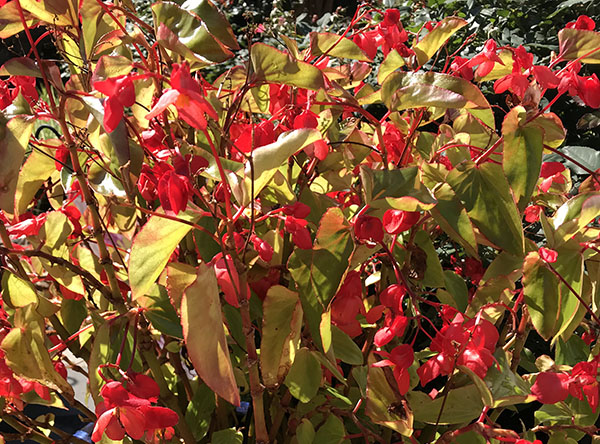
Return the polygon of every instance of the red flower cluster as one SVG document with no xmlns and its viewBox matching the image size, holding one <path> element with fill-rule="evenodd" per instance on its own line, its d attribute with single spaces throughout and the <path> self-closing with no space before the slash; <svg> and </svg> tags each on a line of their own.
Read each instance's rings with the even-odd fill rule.
<svg viewBox="0 0 600 444">
<path fill-rule="evenodd" d="M 104 400 L 96 406 L 96 414 L 98 418 L 92 434 L 92 440 L 96 442 L 100 441 L 104 433 L 112 440 L 122 440 L 126 434 L 133 439 L 139 440 L 146 435 L 147 441 L 152 441 L 157 430 L 170 429 L 168 435 L 173 435 L 172 427 L 176 425 L 179 419 L 177 414 L 169 408 L 150 405 L 158 400 L 160 392 L 159 388 L 155 381 L 143 374 L 130 374 L 128 383 L 126 388 L 121 382 L 111 381 L 103 386 L 100 393 Z"/>
<path fill-rule="evenodd" d="M 408 391 L 410 387 L 410 375 L 408 370 L 414 361 L 414 352 L 410 344 L 401 344 L 396 347 L 389 353 L 380 351 L 375 353 L 388 358 L 374 363 L 372 367 L 380 367 L 391 366 L 393 369 L 393 373 L 397 383 L 400 394 L 405 395 Z"/>
<path fill-rule="evenodd" d="M 124 114 L 124 108 L 132 106 L 135 102 L 135 87 L 130 75 L 115 77 L 100 81 L 96 81 L 93 85 L 96 90 L 107 96 L 104 105 L 105 112 L 103 124 L 107 132 L 112 132 L 116 129 Z"/>
<path fill-rule="evenodd" d="M 379 296 L 380 301 L 384 309 L 385 315 L 383 327 L 377 331 L 374 337 L 374 344 L 378 347 L 382 347 L 387 344 L 395 337 L 401 337 L 404 333 L 409 322 L 408 318 L 404 316 L 402 304 L 403 299 L 406 294 L 406 288 L 398 284 L 393 284 L 384 289 Z M 378 313 L 374 311 L 375 307 L 369 312 L 368 321 Z M 382 314 L 379 311 L 379 316 Z"/>
<path fill-rule="evenodd" d="M 450 375 L 458 364 L 468 368 L 481 378 L 484 378 L 494 361 L 493 353 L 500 335 L 492 323 L 484 319 L 479 315 L 472 319 L 466 321 L 461 313 L 456 313 L 452 321 L 448 323 L 445 317 L 443 327 L 437 334 L 432 342 L 430 350 L 440 352 L 430 359 L 417 370 L 422 386 L 441 375 Z"/>
<path fill-rule="evenodd" d="M 535 396 L 538 401 L 544 404 L 553 404 L 565 400 L 569 394 L 580 400 L 586 398 L 594 413 L 598 406 L 600 398 L 599 384 L 597 379 L 598 371 L 598 363 L 599 357 L 597 356 L 591 361 L 577 363 L 569 373 L 545 372 L 539 373 L 531 389 L 531 393 Z"/>
<path fill-rule="evenodd" d="M 286 216 L 284 225 L 285 231 L 292 235 L 292 241 L 299 249 L 312 249 L 313 244 L 311 236 L 307 226 L 308 223 L 306 219 L 310 213 L 310 207 L 300 202 L 293 203 L 295 204 L 283 206 L 283 212 Z"/>
<path fill-rule="evenodd" d="M 407 57 L 413 54 L 413 51 L 408 48 L 405 43 L 408 41 L 408 35 L 400 21 L 400 10 L 392 8 L 385 11 L 383 21 L 374 29 L 357 33 L 353 37 L 353 41 L 372 59 L 376 56 L 378 47 L 381 47 L 383 54 L 386 55 L 394 48 L 402 57 Z"/>
<path fill-rule="evenodd" d="M 0 110 L 3 110 L 10 105 L 17 97 L 21 93 L 26 100 L 31 104 L 39 99 L 39 96 L 36 89 L 36 80 L 34 77 L 24 76 L 11 76 L 5 81 L 0 79 Z"/>
</svg>

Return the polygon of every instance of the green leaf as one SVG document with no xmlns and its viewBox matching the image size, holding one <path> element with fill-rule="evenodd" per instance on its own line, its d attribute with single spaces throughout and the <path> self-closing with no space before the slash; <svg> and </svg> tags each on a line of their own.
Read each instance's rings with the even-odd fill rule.
<svg viewBox="0 0 600 444">
<path fill-rule="evenodd" d="M 174 307 L 180 308 L 181 304 L 181 299 L 186 288 L 196 280 L 196 270 L 194 266 L 188 264 L 177 262 L 172 262 L 167 265 L 166 272 L 167 272 L 166 287 L 171 302 Z"/>
<path fill-rule="evenodd" d="M 16 216 L 20 215 L 26 212 L 27 208 L 35 196 L 42 184 L 48 179 L 55 169 L 55 163 L 53 157 L 43 148 L 39 148 L 32 151 L 23 165 L 19 173 L 16 186 L 14 201 L 14 211 Z M 50 141 L 45 141 L 45 143 L 50 143 Z"/>
<path fill-rule="evenodd" d="M 372 61 L 362 50 L 358 45 L 348 38 L 333 33 L 321 32 L 311 32 L 309 35 L 311 55 L 317 57 L 326 54 L 332 57 L 345 58 L 368 62 Z"/>
<path fill-rule="evenodd" d="M 429 234 L 423 230 L 419 230 L 414 238 L 415 245 L 422 249 L 426 254 L 426 265 L 425 274 L 423 280 L 421 281 L 422 285 L 429 287 L 441 287 L 445 285 L 444 271 L 443 270 L 439 258 Z"/>
<path fill-rule="evenodd" d="M 504 137 L 503 154 L 503 168 L 510 186 L 521 210 L 525 209 L 538 181 L 542 162 L 543 146 L 543 134 L 540 128 L 530 125 L 525 125 L 526 119 L 526 109 L 521 106 L 517 106 L 506 115 L 502 127 L 502 133 Z"/>
<path fill-rule="evenodd" d="M 152 286 L 148 292 L 137 299 L 137 303 L 142 307 L 146 309 L 145 315 L 155 329 L 166 335 L 180 339 L 183 339 L 183 334 L 179 318 L 168 296 L 167 290 L 161 286 Z"/>
<path fill-rule="evenodd" d="M 155 215 L 150 217 L 133 241 L 129 261 L 129 277 L 133 300 L 146 294 L 163 270 L 176 247 L 192 227 L 186 224 Z M 176 217 L 189 222 L 197 222 L 201 217 L 189 210 L 181 213 Z"/>
<path fill-rule="evenodd" d="M 437 23 L 435 27 L 422 39 L 417 44 L 412 47 L 413 52 L 414 51 L 419 65 L 424 65 L 446 42 L 453 34 L 468 24 L 466 20 L 456 17 L 447 17 Z"/>
<path fill-rule="evenodd" d="M 479 391 L 482 401 L 486 407 L 492 407 L 494 403 L 493 397 L 491 392 L 485 382 L 472 370 L 466 366 L 458 365 L 457 368 L 462 372 L 468 375 L 471 379 Z"/>
<path fill-rule="evenodd" d="M 350 231 L 350 227 L 343 214 L 339 208 L 330 208 L 322 217 L 318 231 L 315 245 L 312 250 L 304 250 L 296 248 L 288 260 L 288 268 L 293 279 L 297 286 L 310 330 L 316 343 L 321 344 L 320 331 L 321 315 L 335 294 L 349 265 L 349 260 L 353 247 Z"/>
<path fill-rule="evenodd" d="M 242 433 L 234 428 L 230 428 L 214 432 L 212 436 L 211 444 L 242 444 L 244 437 Z"/>
<path fill-rule="evenodd" d="M 464 205 L 471 220 L 488 239 L 499 247 L 516 256 L 522 256 L 524 251 L 524 240 L 520 217 L 517 208 L 514 203 L 509 187 L 501 166 L 489 162 L 478 166 L 472 162 L 466 162 L 459 165 L 449 172 L 447 180 L 450 185 Z"/>
<path fill-rule="evenodd" d="M 582 63 L 595 64 L 600 63 L 600 33 L 594 31 L 582 30 L 570 28 L 565 28 L 558 32 L 559 48 L 559 53 L 558 58 L 565 60 L 573 60 L 578 59 Z"/>
<path fill-rule="evenodd" d="M 524 299 L 531 317 L 533 325 L 540 335 L 547 340 L 561 334 L 569 324 L 572 318 L 577 313 L 580 303 L 565 284 L 556 277 L 548 268 L 537 252 L 530 252 L 525 259 L 523 273 Z M 583 280 L 582 276 L 583 270 L 583 258 L 575 244 L 570 247 L 557 249 L 558 257 L 556 262 L 552 266 L 577 293 L 581 294 Z"/>
<path fill-rule="evenodd" d="M 450 270 L 444 270 L 445 287 L 452 296 L 457 305 L 457 309 L 461 312 L 465 312 L 468 305 L 469 300 L 468 293 L 468 289 L 465 282 L 463 278 L 457 275 L 454 271 Z"/>
<path fill-rule="evenodd" d="M 35 60 L 28 57 L 13 57 L 3 64 L 0 68 L 0 76 L 27 76 L 40 78 L 42 77 L 41 72 Z"/>
<path fill-rule="evenodd" d="M 520 376 L 511 370 L 507 354 L 502 349 L 498 349 L 494 355 L 497 364 L 492 365 L 489 369 L 484 380 L 492 395 L 493 399 L 493 408 L 508 406 L 525 402 L 530 392 L 527 385 Z"/>
<path fill-rule="evenodd" d="M 0 8 L 0 38 L 5 39 L 19 33 L 25 29 L 20 19 L 19 12 L 16 2 L 8 2 Z M 23 15 L 28 26 L 32 26 L 34 22 L 34 19 L 28 12 Z"/>
<path fill-rule="evenodd" d="M 405 436 L 410 436 L 413 431 L 413 413 L 407 402 L 403 399 L 398 397 L 387 381 L 383 369 L 375 367 L 369 366 L 367 376 L 366 403 L 365 414 L 374 422 L 389 428 Z M 370 364 L 374 360 L 372 354 L 369 359 Z"/>
<path fill-rule="evenodd" d="M 554 241 L 562 240 L 563 243 L 582 230 L 590 223 L 600 216 L 600 192 L 590 192 L 577 195 L 566 202 L 557 210 L 552 220 L 552 226 L 556 231 L 554 235 Z"/>
<path fill-rule="evenodd" d="M 387 107 L 394 112 L 412 108 L 428 107 L 449 108 L 489 108 L 490 106 L 480 90 L 473 84 L 461 78 L 434 72 L 396 72 L 389 75 L 382 84 L 381 95 Z"/>
<path fill-rule="evenodd" d="M 284 382 L 292 395 L 302 403 L 306 403 L 316 396 L 321 383 L 322 372 L 320 363 L 313 355 L 308 348 L 304 347 L 299 349 L 295 357 L 294 362 L 288 373 Z"/>
<path fill-rule="evenodd" d="M 375 170 L 362 165 L 360 171 L 360 175 L 367 204 L 375 208 L 383 208 L 387 209 L 392 208 L 407 211 L 429 210 L 434 206 L 436 202 L 429 192 L 420 182 L 418 178 L 418 168 L 414 167 L 410 167 L 392 170 Z"/>
<path fill-rule="evenodd" d="M 251 47 L 250 55 L 252 67 L 257 81 L 284 84 L 313 90 L 317 90 L 324 87 L 324 83 L 323 76 L 320 70 L 314 66 L 302 61 L 294 60 L 290 55 L 262 43 L 256 43 Z"/>
<path fill-rule="evenodd" d="M 478 257 L 477 244 L 473 226 L 465 208 L 452 189 L 448 184 L 442 184 L 434 192 L 437 203 L 430 211 L 431 215 L 444 231 L 448 235 L 462 246 L 469 255 L 476 258 Z"/>
<path fill-rule="evenodd" d="M 34 0 L 20 0 L 20 3 L 23 10 L 28 12 L 33 16 L 51 26 L 74 26 L 78 25 L 74 21 L 73 12 L 74 4 L 68 0 L 54 0 L 41 2 Z"/>
<path fill-rule="evenodd" d="M 278 285 L 270 288 L 263 303 L 263 313 L 260 361 L 262 377 L 265 385 L 270 388 L 275 387 L 281 383 L 292 364 L 300 342 L 300 334 L 302 325 L 303 313 L 298 294 L 282 286 Z"/>
<path fill-rule="evenodd" d="M 244 173 L 245 177 L 244 184 L 244 195 L 242 199 L 242 204 L 246 205 L 258 195 L 262 189 L 266 186 L 276 173 L 278 169 L 292 156 L 306 146 L 321 138 L 320 131 L 313 129 L 300 129 L 282 133 L 276 142 L 254 149 L 252 155 L 252 164 L 249 160 L 245 166 Z M 254 196 L 250 195 L 254 190 Z M 253 191 L 252 184 L 254 185 Z"/>
<path fill-rule="evenodd" d="M 219 292 L 216 276 L 213 268 L 208 265 L 200 264 L 196 281 L 186 289 L 182 299 L 181 310 L 181 324 L 183 328 L 183 335 L 189 356 L 199 377 L 219 396 L 234 405 L 239 406 L 240 402 L 240 396 L 235 378 L 225 335 Z"/>
<path fill-rule="evenodd" d="M 394 48 L 387 55 L 384 60 L 379 66 L 377 78 L 379 84 L 382 84 L 388 76 L 390 74 L 405 65 L 405 61 Z"/>
<path fill-rule="evenodd" d="M 182 5 L 182 9 L 186 10 L 199 16 L 202 20 L 203 24 L 205 24 L 209 32 L 221 42 L 232 49 L 239 49 L 239 45 L 232 29 L 225 16 L 211 0 L 186 0 Z"/>
<path fill-rule="evenodd" d="M 332 324 L 332 341 L 334 353 L 336 358 L 341 360 L 341 361 L 351 365 L 363 365 L 364 361 L 362 351 L 354 341 L 344 332 L 336 326 Z"/>
<path fill-rule="evenodd" d="M 407 394 L 408 401 L 413 411 L 415 420 L 430 424 L 434 424 L 438 423 L 438 416 L 443 405 L 442 414 L 439 421 L 439 425 L 452 424 L 457 424 L 469 422 L 479 416 L 484 405 L 481 399 L 480 393 L 476 386 L 472 384 L 451 390 L 446 397 L 441 393 L 437 398 L 433 400 L 424 392 L 410 391 Z"/>
<path fill-rule="evenodd" d="M 300 423 L 296 429 L 296 439 L 299 444 L 313 444 L 315 437 L 315 431 L 314 427 L 311 422 L 307 418 L 303 418 Z"/>
<path fill-rule="evenodd" d="M 171 2 L 157 2 L 152 5 L 157 38 L 158 42 L 164 47 L 180 55 L 194 65 L 199 66 L 205 66 L 210 64 L 223 62 L 233 56 L 232 52 L 210 32 L 206 24 L 196 15 Z"/>
<path fill-rule="evenodd" d="M 24 117 L 14 117 L 7 122 L 2 118 L 0 118 L 0 156 L 3 160 L 0 164 L 0 209 L 10 213 L 14 212 L 14 202 L 17 186 L 18 176 L 18 172 L 24 159 L 24 155 L 33 127 L 34 120 Z"/>
<path fill-rule="evenodd" d="M 189 425 L 196 440 L 199 441 L 206 436 L 211 422 L 211 418 L 216 406 L 215 395 L 209 387 L 205 384 L 198 384 L 199 386 L 194 391 L 193 397 L 188 404 L 185 414 L 185 422 Z"/>
<path fill-rule="evenodd" d="M 36 313 L 35 303 L 15 309 L 14 326 L 3 339 L 0 347 L 4 352 L 6 364 L 11 368 L 14 373 L 27 379 L 37 381 L 50 388 L 58 391 L 70 398 L 74 396 L 73 388 L 55 369 L 45 344 L 45 326 L 42 317 Z"/>
<path fill-rule="evenodd" d="M 346 433 L 344 426 L 343 421 L 333 414 L 329 414 L 324 424 L 320 426 L 315 435 L 314 442 L 320 444 L 341 444 L 344 440 Z"/>
<path fill-rule="evenodd" d="M 97 63 L 92 77 L 93 81 L 101 81 L 113 77 L 123 76 L 129 74 L 133 68 L 133 62 L 127 57 L 119 55 L 102 55 Z"/>
</svg>

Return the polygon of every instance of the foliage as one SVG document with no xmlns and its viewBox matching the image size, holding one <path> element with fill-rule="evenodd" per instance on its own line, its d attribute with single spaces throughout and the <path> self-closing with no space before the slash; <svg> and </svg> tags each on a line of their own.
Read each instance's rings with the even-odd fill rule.
<svg viewBox="0 0 600 444">
<path fill-rule="evenodd" d="M 25 30 L 33 56 L 12 59 L 1 67 L 0 100 L 0 234 L 3 265 L 0 323 L 0 416 L 18 438 L 44 443 L 75 439 L 55 425 L 52 415 L 29 417 L 27 406 L 75 407 L 92 427 L 93 442 L 329 443 L 400 442 L 572 442 L 598 434 L 598 310 L 600 179 L 593 152 L 565 144 L 568 130 L 553 109 L 560 97 L 571 97 L 591 112 L 582 125 L 594 126 L 600 106 L 600 81 L 581 67 L 600 63 L 600 35 L 593 20 L 583 14 L 558 31 L 554 56 L 536 61 L 528 49 L 489 39 L 473 50 L 467 19 L 452 15 L 416 28 L 403 28 L 400 9 L 377 10 L 361 4 L 348 27 L 310 33 L 304 43 L 282 33 L 277 48 L 261 40 L 262 26 L 246 30 L 247 56 L 240 65 L 229 61 L 244 54 L 233 28 L 211 0 L 153 3 L 151 21 L 138 18 L 131 2 L 12 0 L 0 6 L 0 35 L 4 38 Z M 64 60 L 41 59 L 30 31 L 38 26 L 46 26 Z M 86 374 L 95 413 L 80 404 L 67 377 L 70 370 Z M 70 360 L 72 354 L 85 360 L 84 369 Z M 571 173 L 586 177 L 575 185 Z M 525 421 L 510 420 L 528 411 Z M 507 108 L 492 105 L 502 99 Z"/>
</svg>

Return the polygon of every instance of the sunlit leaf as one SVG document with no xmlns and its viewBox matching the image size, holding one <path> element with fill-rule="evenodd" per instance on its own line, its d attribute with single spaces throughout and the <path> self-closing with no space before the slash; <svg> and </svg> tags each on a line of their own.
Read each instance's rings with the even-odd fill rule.
<svg viewBox="0 0 600 444">
<path fill-rule="evenodd" d="M 302 61 L 295 60 L 287 54 L 272 47 L 261 43 L 257 43 L 252 46 L 250 56 L 253 69 L 257 80 L 272 83 L 277 83 L 315 90 L 324 87 L 323 75 L 319 69 L 314 66 Z"/>
<path fill-rule="evenodd" d="M 372 61 L 360 48 L 358 45 L 351 40 L 333 33 L 321 32 L 312 32 L 309 34 L 311 54 L 316 57 L 326 54 L 332 57 L 345 58 L 368 62 Z"/>
<path fill-rule="evenodd" d="M 447 178 L 448 182 L 465 207 L 471 220 L 489 240 L 503 249 L 514 255 L 521 256 L 524 250 L 524 240 L 520 217 L 501 166 L 489 162 L 478 166 L 471 162 L 466 162 L 456 167 L 449 173 Z"/>
<path fill-rule="evenodd" d="M 260 359 L 263 381 L 267 387 L 273 387 L 282 382 L 293 362 L 300 342 L 300 334 L 303 314 L 300 300 L 297 293 L 289 290 L 282 286 L 274 286 L 269 289 L 263 304 L 263 312 L 261 350 Z"/>
<path fill-rule="evenodd" d="M 0 118 L 0 135 L 2 135 L 0 142 L 0 157 L 2 161 L 0 164 L 0 209 L 12 214 L 14 210 L 14 201 L 17 185 L 18 177 L 18 173 L 24 158 L 24 154 L 33 128 L 34 121 L 28 118 L 20 117 L 15 117 L 7 122 L 2 118 Z"/>
<path fill-rule="evenodd" d="M 317 393 L 321 383 L 322 372 L 320 363 L 306 347 L 299 349 L 295 357 L 294 362 L 288 373 L 284 382 L 293 396 L 301 402 L 306 403 L 315 397 Z"/>
<path fill-rule="evenodd" d="M 181 312 L 181 321 L 185 343 L 191 360 L 199 376 L 214 392 L 227 401 L 236 406 L 240 405 L 240 395 L 235 379 L 224 329 L 222 312 L 216 275 L 212 267 L 200 263 L 196 281 L 186 289 L 182 299 Z"/>
<path fill-rule="evenodd" d="M 564 28 L 558 32 L 559 48 L 559 52 L 558 57 L 563 60 L 573 60 L 577 59 L 582 63 L 595 64 L 600 63 L 600 32 L 570 28 Z"/>
<path fill-rule="evenodd" d="M 526 125 L 526 109 L 518 105 L 506 115 L 502 127 L 502 133 L 504 137 L 503 154 L 503 169 L 509 183 L 521 210 L 526 207 L 538 181 L 542 162 L 543 142 L 543 133 L 538 127 Z"/>
<path fill-rule="evenodd" d="M 132 295 L 134 299 L 145 295 L 162 272 L 175 248 L 187 233 L 193 228 L 189 225 L 168 219 L 156 215 L 149 218 L 147 222 L 133 240 L 129 262 L 129 276 Z M 184 221 L 195 222 L 200 219 L 199 215 L 188 210 L 176 216 Z"/>
<path fill-rule="evenodd" d="M 394 72 L 388 76 L 382 85 L 381 95 L 387 107 L 391 110 L 398 111 L 411 108 L 428 107 L 451 108 L 489 108 L 490 106 L 480 90 L 473 84 L 461 78 L 444 74 L 432 72 Z"/>
<path fill-rule="evenodd" d="M 440 21 L 439 21 L 431 31 L 415 45 L 411 48 L 415 53 L 418 65 L 424 65 L 446 42 L 453 34 L 468 24 L 466 20 L 456 17 L 447 17 Z"/>
</svg>

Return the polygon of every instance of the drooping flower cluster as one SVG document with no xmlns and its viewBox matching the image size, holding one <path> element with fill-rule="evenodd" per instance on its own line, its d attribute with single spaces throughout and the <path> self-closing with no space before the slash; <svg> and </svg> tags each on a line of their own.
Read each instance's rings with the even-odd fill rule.
<svg viewBox="0 0 600 444">
<path fill-rule="evenodd" d="M 439 376 L 449 376 L 457 366 L 464 366 L 483 379 L 494 361 L 493 353 L 500 335 L 495 326 L 490 322 L 484 319 L 480 315 L 468 320 L 460 313 L 456 313 L 449 323 L 448 317 L 444 315 L 444 324 L 433 340 L 430 349 L 439 353 L 430 359 L 417 370 L 421 382 L 423 386 Z"/>
<path fill-rule="evenodd" d="M 139 440 L 146 436 L 146 441 L 152 441 L 158 430 L 166 429 L 169 431 L 165 435 L 173 435 L 172 427 L 176 425 L 179 419 L 177 414 L 169 408 L 151 405 L 158 400 L 160 392 L 158 385 L 150 377 L 143 374 L 130 373 L 128 377 L 127 388 L 120 381 L 110 381 L 103 386 L 100 393 L 104 400 L 96 406 L 96 414 L 98 418 L 92 434 L 92 440 L 96 442 L 100 441 L 104 433 L 112 440 L 122 440 L 126 434 L 133 439 Z"/>
<path fill-rule="evenodd" d="M 580 400 L 586 398 L 591 408 L 595 412 L 598 406 L 600 399 L 600 393 L 598 379 L 598 364 L 599 356 L 597 356 L 589 362 L 580 362 L 576 364 L 570 372 L 542 372 L 538 374 L 531 390 L 532 395 L 540 402 L 544 404 L 554 404 L 565 400 L 569 394 Z"/>
</svg>

